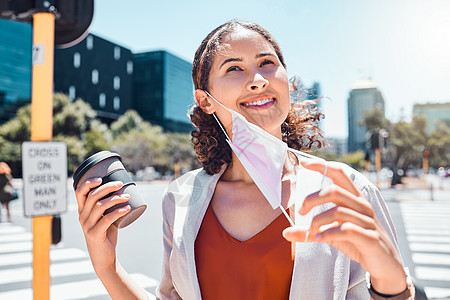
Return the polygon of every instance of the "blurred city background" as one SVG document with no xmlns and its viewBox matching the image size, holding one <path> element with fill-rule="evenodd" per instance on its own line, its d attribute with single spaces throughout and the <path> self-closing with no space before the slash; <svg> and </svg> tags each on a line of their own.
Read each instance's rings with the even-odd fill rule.
<svg viewBox="0 0 450 300">
<path fill-rule="evenodd" d="M 72 175 L 79 163 L 92 154 L 104 150 L 118 151 L 151 208 L 135 224 L 123 230 L 119 244 L 119 258 L 140 283 L 152 293 L 160 277 L 162 257 L 160 200 L 168 181 L 185 172 L 200 167 L 190 143 L 191 126 L 187 113 L 194 101 L 191 74 L 192 58 L 203 37 L 216 26 L 235 18 L 257 22 L 270 31 L 278 41 L 284 53 L 290 79 L 301 88 L 290 95 L 297 101 L 320 98 L 318 105 L 326 118 L 320 123 L 329 146 L 314 150 L 315 155 L 344 162 L 359 170 L 380 188 L 387 202 L 396 226 L 403 258 L 417 281 L 431 299 L 450 298 L 450 34 L 450 1 L 323 1 L 319 3 L 308 1 L 230 1 L 215 3 L 206 1 L 153 3 L 146 1 L 95 1 L 94 17 L 87 36 L 74 46 L 54 49 L 53 140 L 66 142 L 68 151 L 68 175 Z M 14 187 L 19 191 L 19 200 L 11 202 L 12 223 L 5 223 L 5 209 L 1 210 L 0 243 L 0 299 L 31 299 L 31 248 L 30 219 L 23 217 L 21 143 L 30 140 L 32 48 L 32 24 L 0 17 L 0 161 L 6 161 L 12 169 Z M 52 248 L 52 299 L 108 299 L 88 260 L 81 230 L 77 220 L 76 203 L 69 179 L 68 186 L 68 211 L 62 215 L 63 241 Z"/>
</svg>

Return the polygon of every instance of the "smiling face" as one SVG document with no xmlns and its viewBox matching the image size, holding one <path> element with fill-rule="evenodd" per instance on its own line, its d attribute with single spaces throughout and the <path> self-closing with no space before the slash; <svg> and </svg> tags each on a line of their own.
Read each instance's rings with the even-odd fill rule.
<svg viewBox="0 0 450 300">
<path fill-rule="evenodd" d="M 242 27 L 237 27 L 235 30 L 223 37 L 216 51 L 208 78 L 208 92 L 226 107 L 240 113 L 250 122 L 259 126 L 276 137 L 281 138 L 281 124 L 286 118 L 290 107 L 288 78 L 286 71 L 273 46 L 263 36 L 256 32 Z M 198 89 L 195 94 L 200 106 L 206 113 L 215 113 L 230 134 L 231 120 L 231 114 L 209 97 L 207 105 L 198 100 L 204 96 Z"/>
</svg>

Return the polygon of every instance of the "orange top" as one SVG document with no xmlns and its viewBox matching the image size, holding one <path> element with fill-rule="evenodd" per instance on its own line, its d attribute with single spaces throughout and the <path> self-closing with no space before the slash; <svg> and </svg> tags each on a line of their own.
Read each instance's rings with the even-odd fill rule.
<svg viewBox="0 0 450 300">
<path fill-rule="evenodd" d="M 270 299 L 289 299 L 290 286 L 294 262 L 291 253 L 291 243 L 285 240 L 282 235 L 282 231 L 290 225 L 283 213 L 265 228 L 250 239 L 241 242 L 233 237 L 222 227 L 213 211 L 209 205 L 195 242 L 195 259 L 198 279 L 203 300 L 209 300 Z"/>
</svg>

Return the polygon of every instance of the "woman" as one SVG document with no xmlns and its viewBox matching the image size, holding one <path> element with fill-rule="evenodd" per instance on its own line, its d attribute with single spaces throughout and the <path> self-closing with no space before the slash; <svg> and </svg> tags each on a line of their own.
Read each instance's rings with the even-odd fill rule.
<svg viewBox="0 0 450 300">
<path fill-rule="evenodd" d="M 218 27 L 205 38 L 196 53 L 193 64 L 193 76 L 197 106 L 191 111 L 191 121 L 197 128 L 192 134 L 192 142 L 203 168 L 188 173 L 170 184 L 163 201 L 164 257 L 163 277 L 157 291 L 159 299 L 369 299 L 369 293 L 365 280 L 366 271 L 370 273 L 371 295 L 383 299 L 397 294 L 397 299 L 409 299 L 411 291 L 395 242 L 394 230 L 380 193 L 361 175 L 347 166 L 328 162 L 326 174 L 334 183 L 322 187 L 322 174 L 326 171 L 321 163 L 307 163 L 293 150 L 287 155 L 282 172 L 281 208 L 289 211 L 297 223 L 305 219 L 311 222 L 310 228 L 291 227 L 280 209 L 273 209 L 226 141 L 226 134 L 234 141 L 241 133 L 235 131 L 230 110 L 238 113 L 271 135 L 297 150 L 309 149 L 318 139 L 319 130 L 313 125 L 320 115 L 311 115 L 290 104 L 288 78 L 281 50 L 271 35 L 258 25 L 249 22 L 231 21 Z M 144 290 L 137 287 L 120 265 L 116 257 L 117 229 L 110 224 L 130 210 L 129 206 L 103 216 L 104 210 L 118 203 L 126 202 L 129 196 L 121 195 L 97 202 L 102 197 L 121 188 L 121 183 L 109 183 L 100 186 L 101 178 L 85 181 L 76 191 L 81 223 L 95 270 L 113 299 L 146 299 Z M 303 205 L 294 208 L 306 196 Z"/>
<path fill-rule="evenodd" d="M 11 222 L 11 218 L 10 214 L 9 203 L 12 199 L 12 184 L 11 182 L 12 178 L 11 174 L 11 170 L 7 163 L 3 162 L 0 162 L 0 202 L 6 209 L 8 222 Z"/>
</svg>

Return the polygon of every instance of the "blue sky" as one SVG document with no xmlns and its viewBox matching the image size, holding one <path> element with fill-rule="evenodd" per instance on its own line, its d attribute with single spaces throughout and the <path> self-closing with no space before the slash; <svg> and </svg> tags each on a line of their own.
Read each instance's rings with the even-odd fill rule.
<svg viewBox="0 0 450 300">
<path fill-rule="evenodd" d="M 323 107 L 326 116 L 324 127 L 326 136 L 347 137 L 347 99 L 352 83 L 364 77 L 370 76 L 379 88 L 386 102 L 386 115 L 391 121 L 396 121 L 403 116 L 407 119 L 411 116 L 413 103 L 450 102 L 450 0 L 444 0 L 321 0 L 313 1 L 298 0 L 256 1 L 252 0 L 204 1 L 95 0 L 94 19 L 90 28 L 91 32 L 128 48 L 135 52 L 160 49 L 167 50 L 191 62 L 195 51 L 203 38 L 215 27 L 232 19 L 244 19 L 258 23 L 270 31 L 279 42 L 287 63 L 289 76 L 299 75 L 308 86 L 315 81 L 321 82 L 322 94 L 332 100 L 324 100 Z"/>
</svg>

